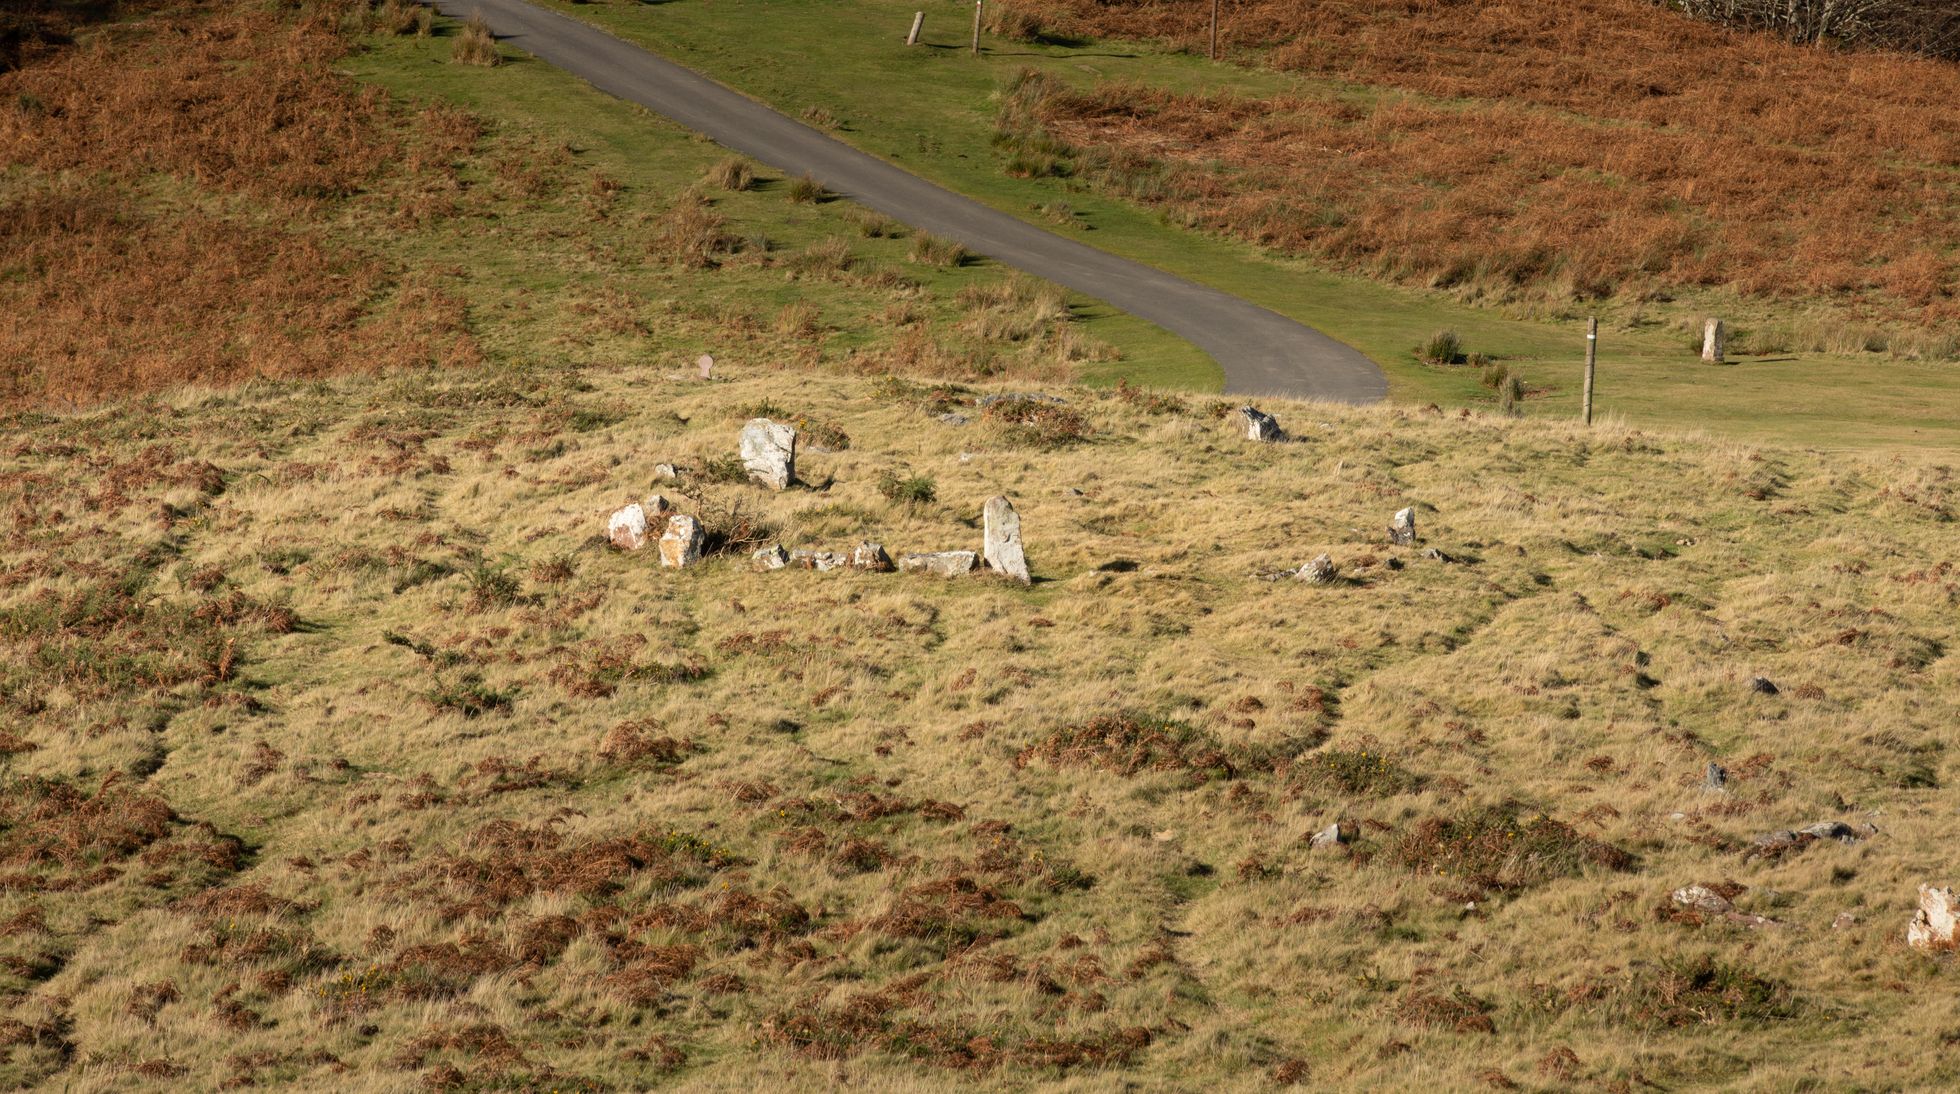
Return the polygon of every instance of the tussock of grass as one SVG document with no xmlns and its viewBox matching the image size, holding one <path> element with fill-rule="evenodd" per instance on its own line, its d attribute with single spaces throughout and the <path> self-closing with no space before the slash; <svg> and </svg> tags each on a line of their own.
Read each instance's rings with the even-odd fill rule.
<svg viewBox="0 0 1960 1094">
<path fill-rule="evenodd" d="M 502 57 L 497 48 L 494 36 L 480 13 L 471 15 L 455 38 L 452 50 L 452 59 L 458 63 L 482 67 L 493 67 L 502 63 Z"/>
</svg>

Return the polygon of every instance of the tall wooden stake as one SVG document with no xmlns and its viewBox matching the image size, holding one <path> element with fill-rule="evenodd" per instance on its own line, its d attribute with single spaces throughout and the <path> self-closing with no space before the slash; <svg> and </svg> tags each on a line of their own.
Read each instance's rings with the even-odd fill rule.
<svg viewBox="0 0 1960 1094">
<path fill-rule="evenodd" d="M 918 11 L 915 15 L 906 39 L 906 45 L 912 46 L 917 44 L 922 30 L 924 11 Z"/>
<path fill-rule="evenodd" d="M 982 10 L 985 0 L 976 0 L 975 4 L 972 34 L 972 54 L 977 57 L 980 52 L 980 34 L 982 19 Z"/>
<path fill-rule="evenodd" d="M 1219 0 L 1212 0 L 1210 15 L 1210 43 L 1209 56 L 1211 61 L 1216 62 L 1218 58 Z"/>
<path fill-rule="evenodd" d="M 1593 419 L 1593 402 L 1598 333 L 1598 322 L 1596 317 L 1589 317 L 1583 390 L 1583 415 L 1585 424 L 1589 426 Z"/>
</svg>

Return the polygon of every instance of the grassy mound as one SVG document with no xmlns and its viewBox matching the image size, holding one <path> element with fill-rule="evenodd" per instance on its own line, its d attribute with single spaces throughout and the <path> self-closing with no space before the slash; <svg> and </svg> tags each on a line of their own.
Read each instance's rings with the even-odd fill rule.
<svg viewBox="0 0 1960 1094">
<path fill-rule="evenodd" d="M 1297 441 L 1248 444 L 1219 404 L 1056 386 L 1081 435 L 1059 448 L 986 421 L 941 422 L 974 392 L 729 365 L 708 382 L 681 368 L 561 365 L 271 385 L 10 420 L 0 571 L 0 907 L 5 1078 L 125 1086 L 238 1081 L 612 1088 L 829 1081 L 928 1086 L 965 1074 L 999 1085 L 1115 1073 L 1176 1085 L 1285 1079 L 1374 1088 L 1419 1067 L 1447 1086 L 1490 1081 L 1694 1084 L 1806 1077 L 1939 1085 L 1937 969 L 1899 944 L 1917 881 L 1934 877 L 1955 705 L 1951 470 L 1478 416 L 1269 404 Z M 1003 491 L 1019 503 L 1037 581 L 753 569 L 738 551 L 678 573 L 605 544 L 605 515 L 656 488 L 721 532 L 741 523 L 795 548 L 971 549 L 983 499 Z M 706 475 L 759 407 L 848 434 L 849 447 L 803 455 L 800 486 L 780 494 Z M 1771 928 L 1652 914 L 1674 888 L 1710 877 Z M 1750 857 L 1757 832 L 1875 816 L 1877 835 Z M 1325 551 L 1340 568 L 1331 585 L 1270 576 Z M 1387 515 L 1416 505 L 1422 544 L 1390 546 Z M 1314 850 L 1306 837 L 1339 821 L 1348 843 Z M 1725 792 L 1700 788 L 1708 762 L 1728 768 Z M 886 491 L 894 472 L 931 490 Z"/>
</svg>

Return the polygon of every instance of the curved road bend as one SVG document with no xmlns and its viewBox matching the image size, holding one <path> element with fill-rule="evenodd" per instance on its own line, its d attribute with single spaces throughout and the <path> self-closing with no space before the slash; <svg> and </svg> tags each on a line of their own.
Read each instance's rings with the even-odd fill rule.
<svg viewBox="0 0 1960 1094">
<path fill-rule="evenodd" d="M 968 249 L 1100 300 L 1165 328 L 1197 345 L 1222 365 L 1227 393 L 1268 394 L 1362 403 L 1384 399 L 1388 387 L 1381 371 L 1358 351 L 1311 328 L 1239 298 L 1062 237 L 940 187 L 805 126 L 703 76 L 580 21 L 516 0 L 433 0 L 444 14 L 461 18 L 479 10 L 498 37 L 589 82 L 598 89 L 646 107 L 725 146 L 790 174 L 809 173 L 826 187 L 915 228 L 958 241 Z"/>
</svg>

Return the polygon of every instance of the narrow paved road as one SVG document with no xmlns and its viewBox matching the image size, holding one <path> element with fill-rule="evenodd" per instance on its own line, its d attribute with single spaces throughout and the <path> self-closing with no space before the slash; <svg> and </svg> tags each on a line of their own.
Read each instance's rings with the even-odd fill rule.
<svg viewBox="0 0 1960 1094">
<path fill-rule="evenodd" d="M 698 74 L 589 25 L 520 0 L 434 0 L 439 11 L 459 19 L 479 10 L 499 38 L 588 81 L 600 90 L 644 106 L 723 145 L 789 174 L 810 174 L 827 188 L 913 227 L 958 241 L 971 250 L 1095 298 L 1177 333 L 1210 354 L 1222 367 L 1228 393 L 1288 395 L 1363 404 L 1385 398 L 1387 386 L 1381 371 L 1360 352 L 1313 329 L 1234 296 L 1053 234 L 924 180 L 776 112 Z"/>
</svg>

